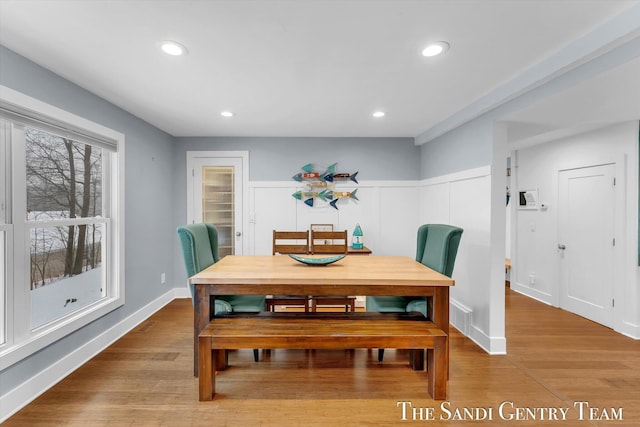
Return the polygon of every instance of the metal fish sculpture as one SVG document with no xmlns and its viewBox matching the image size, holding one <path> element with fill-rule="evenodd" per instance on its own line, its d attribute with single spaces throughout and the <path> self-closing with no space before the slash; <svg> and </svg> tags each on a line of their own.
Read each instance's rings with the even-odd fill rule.
<svg viewBox="0 0 640 427">
<path fill-rule="evenodd" d="M 329 173 L 323 176 L 324 181 L 332 182 L 335 180 L 349 180 L 355 182 L 353 183 L 358 183 L 356 177 L 358 173 L 358 172 L 353 173 L 355 174 L 343 173 Z"/>
<path fill-rule="evenodd" d="M 330 165 L 325 172 L 319 172 L 313 170 L 313 165 L 310 163 L 300 168 L 304 171 L 297 174 L 292 177 L 295 180 L 299 182 L 306 181 L 318 181 L 322 180 L 325 175 L 331 175 L 335 173 L 335 167 L 337 163 Z"/>
<path fill-rule="evenodd" d="M 297 191 L 291 195 L 298 200 L 304 200 L 304 203 L 313 208 L 314 202 L 314 198 L 320 198 L 325 201 L 328 200 L 324 194 L 324 192 L 304 191 Z"/>
<path fill-rule="evenodd" d="M 359 200 L 357 196 L 356 197 L 357 189 L 352 192 L 340 192 L 329 190 L 325 190 L 320 193 L 321 197 L 328 199 L 334 199 L 329 203 L 333 208 L 338 209 L 336 204 L 339 199 L 344 198 L 348 198 L 356 200 Z"/>
</svg>

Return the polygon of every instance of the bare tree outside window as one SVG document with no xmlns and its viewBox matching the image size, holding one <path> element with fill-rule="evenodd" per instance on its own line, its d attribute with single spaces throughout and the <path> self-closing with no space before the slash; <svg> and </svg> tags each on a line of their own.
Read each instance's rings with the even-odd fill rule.
<svg viewBox="0 0 640 427">
<path fill-rule="evenodd" d="M 31 228 L 31 289 L 43 286 L 63 278 L 77 275 L 95 268 L 101 264 L 101 249 L 102 226 L 94 224 L 85 224 L 61 226 L 52 226 L 51 222 L 62 219 L 93 218 L 102 216 L 102 148 L 75 141 L 32 128 L 26 128 L 27 221 L 48 221 L 48 226 Z"/>
</svg>

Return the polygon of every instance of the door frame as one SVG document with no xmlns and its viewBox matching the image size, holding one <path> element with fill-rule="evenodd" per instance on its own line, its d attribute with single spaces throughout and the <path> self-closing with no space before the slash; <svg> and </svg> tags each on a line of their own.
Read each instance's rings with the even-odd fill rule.
<svg viewBox="0 0 640 427">
<path fill-rule="evenodd" d="M 187 207 L 187 223 L 191 223 L 194 219 L 194 216 L 193 167 L 195 159 L 221 159 L 228 158 L 241 159 L 242 165 L 242 204 L 241 215 L 242 219 L 241 224 L 242 230 L 241 234 L 242 246 L 242 255 L 248 253 L 249 237 L 248 233 L 249 227 L 248 219 L 249 217 L 249 151 L 186 151 L 186 159 Z"/>
</svg>

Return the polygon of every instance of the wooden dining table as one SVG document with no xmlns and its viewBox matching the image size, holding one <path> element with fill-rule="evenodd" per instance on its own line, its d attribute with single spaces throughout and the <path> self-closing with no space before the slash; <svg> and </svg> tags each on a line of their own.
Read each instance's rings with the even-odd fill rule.
<svg viewBox="0 0 640 427">
<path fill-rule="evenodd" d="M 433 324 L 449 335 L 449 287 L 454 285 L 454 280 L 429 268 L 409 257 L 399 256 L 348 256 L 330 265 L 312 266 L 301 263 L 287 256 L 233 256 L 229 255 L 189 279 L 194 288 L 194 375 L 198 377 L 198 337 L 200 333 L 214 317 L 214 300 L 217 295 L 268 295 L 273 294 L 296 295 L 349 295 L 429 297 L 428 301 Z M 447 360 L 448 358 L 448 337 L 447 339 Z"/>
</svg>

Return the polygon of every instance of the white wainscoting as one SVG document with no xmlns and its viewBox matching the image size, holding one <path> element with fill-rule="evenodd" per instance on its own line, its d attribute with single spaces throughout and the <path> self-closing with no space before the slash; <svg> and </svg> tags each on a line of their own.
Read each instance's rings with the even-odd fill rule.
<svg viewBox="0 0 640 427">
<path fill-rule="evenodd" d="M 357 188 L 358 201 L 352 200 L 339 200 L 336 210 L 326 202 L 317 199 L 312 208 L 291 196 L 296 191 L 301 190 L 302 186 L 294 182 L 283 182 L 249 182 L 249 219 L 250 247 L 246 253 L 257 255 L 271 254 L 272 230 L 308 230 L 311 224 L 333 224 L 335 230 L 346 229 L 351 236 L 357 222 L 361 226 L 364 236 L 364 244 L 378 255 L 400 255 L 415 256 L 415 235 L 419 217 L 419 206 L 417 181 L 370 181 L 357 184 L 341 183 L 336 186 L 336 191 L 352 191 Z"/>
<path fill-rule="evenodd" d="M 489 331 L 489 310 L 494 308 L 489 300 L 490 272 L 489 262 L 490 250 L 490 230 L 491 170 L 488 166 L 449 175 L 423 180 L 419 186 L 420 210 L 419 223 L 444 223 L 458 226 L 464 229 L 453 274 L 456 284 L 451 291 L 450 320 L 452 325 L 461 332 L 471 338 L 489 353 L 502 352 L 496 349 L 503 347 L 504 337 L 493 337 L 485 331 Z"/>
</svg>

